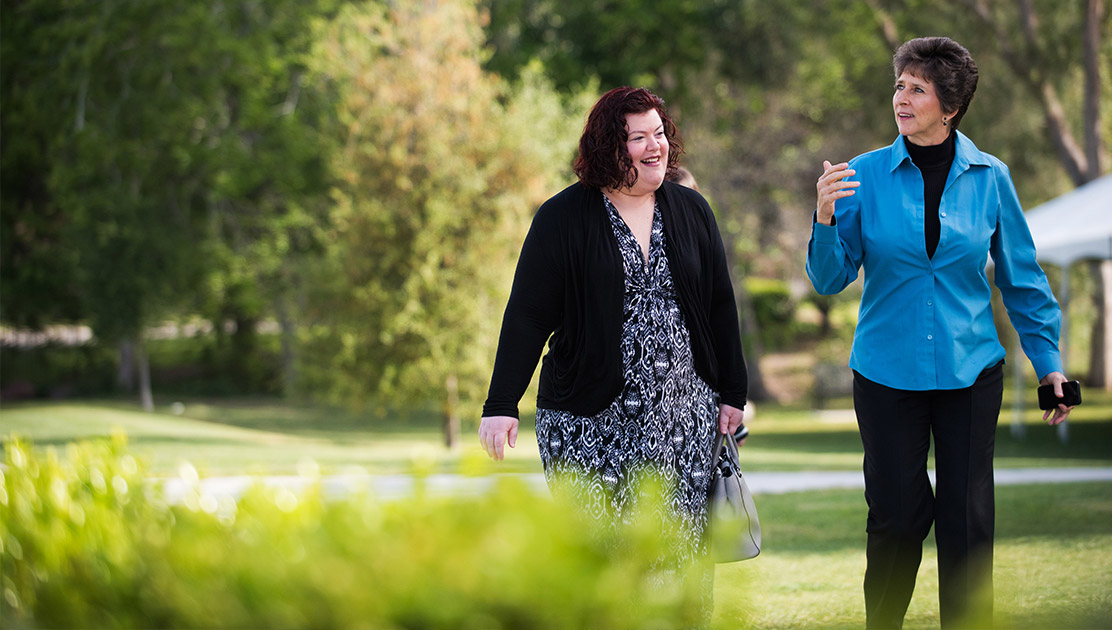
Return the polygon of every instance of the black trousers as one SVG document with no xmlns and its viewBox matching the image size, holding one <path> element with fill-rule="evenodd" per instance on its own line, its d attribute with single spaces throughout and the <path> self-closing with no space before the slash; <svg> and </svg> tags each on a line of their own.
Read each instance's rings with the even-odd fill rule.
<svg viewBox="0 0 1112 630">
<path fill-rule="evenodd" d="M 854 373 L 854 403 L 864 449 L 865 494 L 868 507 L 867 534 L 867 563 L 864 586 L 868 628 L 900 628 L 913 592 L 924 540 L 934 525 L 938 559 L 940 621 L 943 628 L 991 625 L 994 518 L 993 456 L 995 432 L 1002 401 L 1003 373 L 1002 362 L 983 371 L 971 387 L 955 390 L 912 391 L 889 388 Z M 934 439 L 936 482 L 933 492 L 927 472 L 927 462 L 932 434 Z"/>
</svg>

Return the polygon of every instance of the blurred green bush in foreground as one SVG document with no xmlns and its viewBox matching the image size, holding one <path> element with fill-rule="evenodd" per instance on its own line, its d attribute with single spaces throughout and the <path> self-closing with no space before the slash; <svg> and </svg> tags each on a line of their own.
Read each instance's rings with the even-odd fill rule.
<svg viewBox="0 0 1112 630">
<path fill-rule="evenodd" d="M 259 484 L 238 500 L 207 495 L 196 485 L 178 505 L 168 505 L 159 485 L 150 481 L 121 436 L 109 441 L 89 442 L 42 450 L 13 437 L 5 446 L 5 466 L 0 472 L 0 559 L 3 575 L 0 617 L 8 628 L 58 627 L 349 628 L 664 628 L 693 625 L 699 614 L 698 580 L 683 581 L 651 569 L 669 544 L 649 517 L 611 533 L 587 535 L 574 510 L 508 482 L 487 495 L 462 499 L 418 495 L 407 500 L 381 501 L 364 493 L 325 501 L 318 488 L 299 493 Z"/>
</svg>

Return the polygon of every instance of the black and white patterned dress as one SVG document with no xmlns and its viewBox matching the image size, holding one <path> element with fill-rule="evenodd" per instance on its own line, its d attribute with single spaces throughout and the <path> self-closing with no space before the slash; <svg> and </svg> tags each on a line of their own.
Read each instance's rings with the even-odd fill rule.
<svg viewBox="0 0 1112 630">
<path fill-rule="evenodd" d="M 547 482 L 572 496 L 592 518 L 602 523 L 624 521 L 638 502 L 635 495 L 645 472 L 661 473 L 666 484 L 674 488 L 669 514 L 661 522 L 678 522 L 684 530 L 671 556 L 682 564 L 701 562 L 708 552 L 704 535 L 707 523 L 706 498 L 718 412 L 716 393 L 695 371 L 688 330 L 682 315 L 665 252 L 665 238 L 659 206 L 655 206 L 647 265 L 637 240 L 608 198 L 603 199 L 625 263 L 624 323 L 620 344 L 624 374 L 624 390 L 605 410 L 591 417 L 578 416 L 568 411 L 537 409 L 536 431 Z"/>
</svg>

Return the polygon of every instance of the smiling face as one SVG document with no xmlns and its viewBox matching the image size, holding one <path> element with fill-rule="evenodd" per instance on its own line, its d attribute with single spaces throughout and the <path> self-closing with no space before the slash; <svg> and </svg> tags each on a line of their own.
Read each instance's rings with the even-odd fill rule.
<svg viewBox="0 0 1112 630">
<path fill-rule="evenodd" d="M 951 127 L 942 124 L 944 118 L 951 119 L 956 112 L 943 112 L 933 84 L 928 80 L 904 71 L 896 81 L 893 98 L 893 105 L 897 126 L 901 135 L 907 136 L 912 143 L 921 146 L 932 146 L 942 143 L 948 136 Z"/>
<path fill-rule="evenodd" d="M 645 193 L 655 191 L 664 181 L 668 163 L 669 145 L 662 120 L 656 108 L 639 114 L 627 114 L 626 119 L 626 127 L 627 133 L 626 146 L 638 176 L 631 193 Z"/>
</svg>

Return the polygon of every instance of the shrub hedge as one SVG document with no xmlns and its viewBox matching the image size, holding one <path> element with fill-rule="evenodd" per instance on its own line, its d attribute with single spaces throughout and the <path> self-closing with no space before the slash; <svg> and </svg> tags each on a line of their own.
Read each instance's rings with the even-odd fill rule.
<svg viewBox="0 0 1112 630">
<path fill-rule="evenodd" d="M 796 306 L 787 283 L 780 280 L 757 277 L 748 277 L 745 281 L 752 303 L 762 342 L 767 349 L 783 349 L 789 347 L 797 335 Z"/>
<path fill-rule="evenodd" d="M 462 498 L 428 496 L 423 491 L 406 500 L 383 501 L 364 493 L 324 500 L 318 486 L 303 492 L 259 484 L 238 499 L 206 495 L 198 483 L 179 504 L 168 504 L 158 483 L 148 480 L 143 464 L 128 452 L 124 436 L 110 440 L 67 445 L 63 451 L 35 448 L 14 436 L 5 444 L 5 467 L 0 470 L 0 563 L 3 577 L 0 614 L 7 628 L 64 627 L 101 628 L 664 628 L 694 625 L 699 614 L 698 580 L 681 580 L 652 569 L 669 545 L 649 518 L 637 519 L 614 532 L 587 534 L 575 511 L 510 481 L 481 496 Z"/>
</svg>

